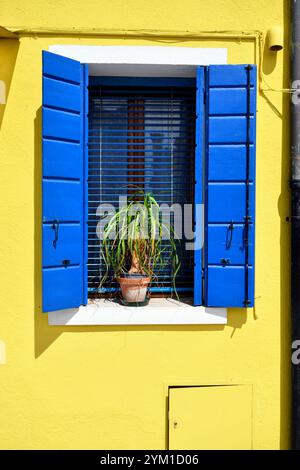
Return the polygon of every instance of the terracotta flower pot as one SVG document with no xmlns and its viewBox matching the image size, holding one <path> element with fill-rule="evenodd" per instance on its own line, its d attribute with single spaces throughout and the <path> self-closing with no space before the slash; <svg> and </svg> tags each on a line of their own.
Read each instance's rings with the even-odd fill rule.
<svg viewBox="0 0 300 470">
<path fill-rule="evenodd" d="M 137 303 L 144 302 L 146 298 L 147 291 L 150 281 L 150 277 L 143 275 L 137 275 L 139 274 L 132 275 L 128 274 L 128 275 L 120 277 L 116 280 L 119 282 L 124 300 L 129 303 Z"/>
</svg>

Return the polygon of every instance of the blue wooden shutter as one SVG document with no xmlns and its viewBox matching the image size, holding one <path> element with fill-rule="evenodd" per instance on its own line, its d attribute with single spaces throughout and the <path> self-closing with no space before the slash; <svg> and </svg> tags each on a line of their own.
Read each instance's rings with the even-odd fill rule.
<svg viewBox="0 0 300 470">
<path fill-rule="evenodd" d="M 196 121 L 195 144 L 195 180 L 194 203 L 195 238 L 194 261 L 194 306 L 202 305 L 203 299 L 203 291 L 202 286 L 203 282 L 202 275 L 203 249 L 203 174 L 204 168 L 203 161 L 203 157 L 205 150 L 205 112 L 204 105 L 205 77 L 204 75 L 205 67 L 197 67 L 196 82 Z"/>
<path fill-rule="evenodd" d="M 206 71 L 206 128 L 205 173 L 206 183 L 205 206 L 205 252 L 204 256 L 205 274 L 205 291 L 204 298 L 206 306 L 233 307 L 254 306 L 254 264 L 255 162 L 256 67 L 244 65 L 209 66 Z"/>
<path fill-rule="evenodd" d="M 43 311 L 45 312 L 76 307 L 87 302 L 86 271 L 86 258 L 85 241 L 86 237 L 85 220 L 86 215 L 85 202 L 85 157 L 86 107 L 87 67 L 76 61 L 51 53 L 43 51 L 43 75 L 42 138 L 43 149 L 42 190 L 43 195 L 42 212 L 42 253 Z"/>
</svg>

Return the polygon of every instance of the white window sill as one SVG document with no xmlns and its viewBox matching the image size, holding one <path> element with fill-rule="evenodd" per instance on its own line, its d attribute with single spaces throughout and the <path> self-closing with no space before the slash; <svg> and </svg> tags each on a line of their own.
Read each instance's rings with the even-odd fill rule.
<svg viewBox="0 0 300 470">
<path fill-rule="evenodd" d="M 111 301 L 102 299 L 91 302 L 86 306 L 83 306 L 76 309 L 70 309 L 48 313 L 48 325 L 67 325 L 71 326 L 90 325 L 193 325 L 200 325 L 204 324 L 221 325 L 227 324 L 227 309 L 223 308 L 219 308 L 195 307 L 190 304 L 171 299 L 163 298 L 152 298 L 147 306 L 139 307 L 127 307 Z"/>
</svg>

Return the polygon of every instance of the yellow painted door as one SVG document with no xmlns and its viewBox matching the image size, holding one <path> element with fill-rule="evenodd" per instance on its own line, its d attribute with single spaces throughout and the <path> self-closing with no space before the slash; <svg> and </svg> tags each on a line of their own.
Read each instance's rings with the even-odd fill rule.
<svg viewBox="0 0 300 470">
<path fill-rule="evenodd" d="M 202 450 L 214 449 L 252 449 L 252 387 L 248 385 L 238 385 L 236 386 L 209 386 L 170 388 L 169 393 L 169 448 L 173 450 L 180 449 L 197 449 Z"/>
</svg>

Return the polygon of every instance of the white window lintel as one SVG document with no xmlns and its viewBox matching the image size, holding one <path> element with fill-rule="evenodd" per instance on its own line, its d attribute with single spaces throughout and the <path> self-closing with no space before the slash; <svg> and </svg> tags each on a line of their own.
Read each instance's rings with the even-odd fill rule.
<svg viewBox="0 0 300 470">
<path fill-rule="evenodd" d="M 89 65 L 89 74 L 97 76 L 125 76 L 148 77 L 196 77 L 196 66 L 200 65 L 227 64 L 227 48 L 202 48 L 170 46 L 99 46 L 67 45 L 53 45 L 49 47 L 49 51 L 78 61 Z"/>
</svg>

